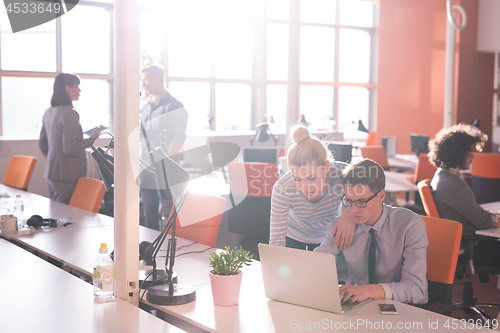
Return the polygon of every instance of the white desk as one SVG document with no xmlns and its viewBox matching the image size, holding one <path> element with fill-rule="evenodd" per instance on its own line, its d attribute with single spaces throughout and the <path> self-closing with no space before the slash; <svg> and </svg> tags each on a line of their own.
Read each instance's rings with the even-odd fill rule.
<svg viewBox="0 0 500 333">
<path fill-rule="evenodd" d="M 120 333 L 152 332 L 179 333 L 183 331 L 153 316 L 126 302 L 119 300 L 113 303 L 101 304 L 94 303 L 93 286 L 61 270 L 4 239 L 0 239 L 0 293 L 2 301 L 0 307 L 0 328 L 1 332 L 51 333 L 55 332 L 94 333 L 122 332 Z"/>
<path fill-rule="evenodd" d="M 6 193 L 11 196 L 7 198 L 0 198 L 0 215 L 5 214 L 9 209 L 11 213 L 16 194 L 20 194 L 24 204 L 24 219 L 28 219 L 33 215 L 39 215 L 45 218 L 55 218 L 60 220 L 74 223 L 71 227 L 80 228 L 109 225 L 113 225 L 114 219 L 111 217 L 95 213 L 58 202 L 52 201 L 48 198 L 35 194 L 16 189 L 2 184 L 0 184 L 0 193 Z"/>
<path fill-rule="evenodd" d="M 92 276 L 92 264 L 97 254 L 101 243 L 106 243 L 110 252 L 114 249 L 114 226 L 100 226 L 102 227 L 83 228 L 61 227 L 39 230 L 34 235 L 17 236 L 17 234 L 5 234 L 4 237 L 41 253 L 84 275 L 90 280 Z M 179 283 L 187 284 L 195 286 L 209 282 L 208 271 L 209 273 L 208 256 L 211 251 L 207 246 L 197 243 L 190 245 L 194 242 L 177 237 L 177 249 L 185 245 L 189 245 L 176 252 L 175 271 L 178 275 Z M 140 226 L 140 232 L 139 236 L 141 241 L 146 240 L 152 242 L 160 232 Z M 166 260 L 161 257 L 157 259 L 158 268 L 162 269 Z M 168 243 L 167 238 L 161 248 L 165 250 Z M 200 253 L 181 254 L 193 251 L 205 251 Z M 159 251 L 158 256 L 164 256 L 166 251 Z"/>
<path fill-rule="evenodd" d="M 394 316 L 386 316 L 379 314 L 377 304 L 383 302 L 378 300 L 367 303 L 344 314 L 336 314 L 280 302 L 269 300 L 265 295 L 259 262 L 254 262 L 251 266 L 243 268 L 243 276 L 239 302 L 237 306 L 223 307 L 214 305 L 209 284 L 196 287 L 197 298 L 194 302 L 178 306 L 165 306 L 155 305 L 145 301 L 149 305 L 165 313 L 190 323 L 206 331 L 223 333 L 286 332 L 376 332 L 391 331 L 414 332 L 443 332 L 448 330 L 444 328 L 446 321 L 451 325 L 453 318 L 449 317 L 397 302 L 390 302 L 395 304 L 398 314 Z M 300 326 L 308 323 L 326 326 L 308 329 Z M 433 330 L 429 329 L 429 322 L 437 323 L 439 329 Z M 395 329 L 399 323 L 412 326 L 409 328 Z M 380 326 L 383 322 L 385 326 Z"/>
<path fill-rule="evenodd" d="M 488 229 L 476 230 L 475 234 L 479 235 L 497 238 L 500 238 L 500 228 L 491 228 L 493 229 Z M 495 202 L 482 204 L 480 205 L 483 209 L 488 210 L 495 213 L 500 214 L 500 200 L 499 202 Z"/>
<path fill-rule="evenodd" d="M 494 202 L 482 204 L 480 206 L 484 209 L 495 213 L 500 214 L 500 201 L 496 201 L 498 202 Z"/>
<path fill-rule="evenodd" d="M 396 156 L 394 157 L 388 157 L 388 162 L 390 166 L 408 169 L 409 170 L 415 170 L 417 166 L 418 162 L 418 158 L 415 154 L 407 155 L 396 154 Z"/>
<path fill-rule="evenodd" d="M 417 185 L 414 184 L 407 178 L 411 175 L 397 172 L 385 171 L 386 182 L 386 186 L 385 188 L 386 192 L 410 192 L 417 191 L 418 189 Z"/>
</svg>

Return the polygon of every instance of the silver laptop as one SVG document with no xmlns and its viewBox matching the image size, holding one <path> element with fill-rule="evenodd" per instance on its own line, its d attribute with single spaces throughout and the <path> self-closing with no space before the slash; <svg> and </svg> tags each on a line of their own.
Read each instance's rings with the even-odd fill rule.
<svg viewBox="0 0 500 333">
<path fill-rule="evenodd" d="M 339 291 L 336 263 L 334 255 L 314 252 L 264 244 L 258 244 L 261 265 L 266 296 L 271 299 L 335 313 L 343 313 L 369 301 L 342 304 Z"/>
</svg>

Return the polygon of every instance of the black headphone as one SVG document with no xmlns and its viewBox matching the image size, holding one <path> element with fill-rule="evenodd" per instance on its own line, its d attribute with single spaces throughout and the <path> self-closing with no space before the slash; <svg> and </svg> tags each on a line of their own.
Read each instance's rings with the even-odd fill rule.
<svg viewBox="0 0 500 333">
<path fill-rule="evenodd" d="M 151 243 L 147 241 L 144 241 L 140 243 L 139 248 L 139 260 L 146 260 L 151 258 L 153 254 L 155 248 L 151 247 Z"/>
<path fill-rule="evenodd" d="M 57 226 L 57 221 L 58 220 L 49 218 L 45 219 L 43 218 L 39 215 L 33 215 L 27 220 L 27 224 L 28 226 L 36 228 L 46 226 L 53 226 L 51 227 Z"/>
</svg>

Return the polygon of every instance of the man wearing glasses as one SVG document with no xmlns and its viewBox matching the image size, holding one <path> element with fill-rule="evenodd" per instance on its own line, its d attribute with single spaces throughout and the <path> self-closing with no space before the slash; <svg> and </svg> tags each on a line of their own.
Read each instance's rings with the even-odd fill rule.
<svg viewBox="0 0 500 333">
<path fill-rule="evenodd" d="M 356 163 L 348 165 L 341 175 L 345 193 L 342 202 L 350 212 L 357 226 L 353 238 L 351 246 L 341 251 L 334 247 L 333 223 L 319 247 L 314 251 L 344 256 L 350 276 L 357 285 L 345 285 L 340 288 L 340 296 L 351 303 L 368 299 L 390 299 L 405 303 L 420 304 L 426 303 L 428 299 L 426 272 L 426 248 L 428 244 L 425 222 L 418 215 L 407 209 L 389 206 L 383 203 L 385 196 L 385 176 L 383 168 L 375 162 L 369 159 L 364 159 Z"/>
</svg>

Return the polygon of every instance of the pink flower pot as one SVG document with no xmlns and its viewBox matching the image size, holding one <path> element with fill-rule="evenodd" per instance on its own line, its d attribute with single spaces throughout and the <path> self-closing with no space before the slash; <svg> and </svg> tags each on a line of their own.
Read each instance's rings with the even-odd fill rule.
<svg viewBox="0 0 500 333">
<path fill-rule="evenodd" d="M 238 304 L 241 282 L 242 277 L 242 273 L 240 270 L 239 273 L 235 275 L 217 275 L 210 272 L 210 278 L 214 303 L 215 305 L 222 306 L 230 306 Z"/>
</svg>

